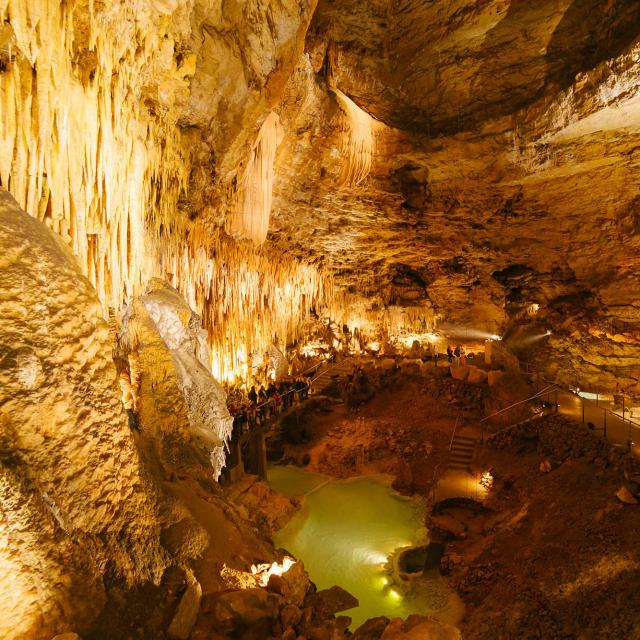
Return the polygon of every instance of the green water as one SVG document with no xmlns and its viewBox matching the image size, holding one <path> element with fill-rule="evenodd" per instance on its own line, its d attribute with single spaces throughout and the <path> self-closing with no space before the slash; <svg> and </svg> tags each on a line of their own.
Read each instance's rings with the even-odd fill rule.
<svg viewBox="0 0 640 640">
<path fill-rule="evenodd" d="M 397 548 L 424 542 L 425 505 L 422 501 L 401 496 L 392 490 L 384 476 L 368 476 L 338 481 L 318 474 L 312 474 L 295 467 L 271 467 L 269 471 L 269 482 L 273 488 L 290 497 L 303 497 L 303 506 L 288 524 L 275 535 L 275 543 L 302 560 L 311 578 L 320 590 L 338 584 L 358 598 L 360 606 L 343 613 L 353 618 L 352 630 L 369 618 L 381 615 L 404 618 L 413 613 L 433 616 L 456 625 L 461 616 L 463 606 L 442 577 L 436 574 L 420 579 L 412 593 L 406 596 L 391 586 L 384 568 L 388 556 Z"/>
</svg>

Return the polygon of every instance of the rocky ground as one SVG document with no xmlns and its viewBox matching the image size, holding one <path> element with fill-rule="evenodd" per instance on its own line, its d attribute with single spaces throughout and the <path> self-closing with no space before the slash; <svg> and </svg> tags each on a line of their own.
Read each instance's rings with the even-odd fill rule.
<svg viewBox="0 0 640 640">
<path fill-rule="evenodd" d="M 317 403 L 282 425 L 284 445 L 274 446 L 282 461 L 304 465 L 306 469 L 340 478 L 384 472 L 394 477 L 394 486 L 402 492 L 425 494 L 432 485 L 437 467 L 442 468 L 457 415 L 471 423 L 480 415 L 484 392 L 481 386 L 469 385 L 451 378 L 446 367 L 434 368 L 430 362 L 421 372 L 394 371 L 382 372 L 369 369 L 365 371 L 366 381 L 354 392 L 356 400 L 349 393 L 345 381 L 337 382 L 325 391 L 335 397 Z M 369 400 L 361 403 L 357 398 Z"/>
<path fill-rule="evenodd" d="M 491 469 L 495 484 L 481 510 L 448 505 L 442 512 L 451 520 L 443 522 L 449 538 L 441 565 L 468 606 L 462 632 L 467 639 L 498 640 L 510 638 L 592 640 L 610 638 L 640 638 L 640 626 L 635 612 L 640 602 L 637 585 L 640 574 L 640 549 L 637 542 L 640 507 L 622 502 L 616 495 L 624 485 L 630 495 L 638 491 L 637 479 L 638 463 L 627 459 L 583 427 L 560 417 L 554 416 L 501 436 L 480 455 L 479 466 Z"/>
<path fill-rule="evenodd" d="M 595 640 L 614 638 L 640 639 L 640 624 L 635 613 L 640 605 L 640 547 L 637 542 L 640 513 L 635 497 L 640 491 L 640 465 L 611 447 L 595 433 L 560 416 L 550 415 L 514 430 L 498 433 L 477 455 L 475 462 L 479 470 L 490 470 L 493 483 L 485 504 L 445 503 L 431 516 L 430 531 L 446 540 L 441 566 L 468 606 L 461 630 L 468 640 L 536 639 Z M 286 445 L 285 459 L 306 463 L 307 468 L 340 477 L 381 472 L 393 474 L 400 490 L 424 493 L 449 438 L 461 396 L 469 411 L 489 393 L 487 389 L 451 380 L 443 370 L 402 379 L 388 375 L 383 386 L 369 402 L 348 410 L 345 404 L 314 412 L 305 419 L 308 442 Z"/>
</svg>

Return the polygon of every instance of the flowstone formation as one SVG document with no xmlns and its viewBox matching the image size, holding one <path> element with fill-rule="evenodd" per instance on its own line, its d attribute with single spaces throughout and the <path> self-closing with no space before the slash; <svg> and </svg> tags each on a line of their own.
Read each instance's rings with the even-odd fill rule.
<svg viewBox="0 0 640 640">
<path fill-rule="evenodd" d="M 172 433 L 177 413 L 186 411 L 190 437 L 196 440 L 209 454 L 216 481 L 224 465 L 227 443 L 230 437 L 233 419 L 227 409 L 225 391 L 210 372 L 206 334 L 202 328 L 200 319 L 185 303 L 175 289 L 158 280 L 152 280 L 144 295 L 137 299 L 124 316 L 122 332 L 119 341 L 130 355 L 135 354 L 145 386 L 140 390 L 140 407 L 143 429 L 158 430 L 160 426 L 158 400 L 161 385 L 163 402 L 170 411 L 165 418 L 168 433 Z M 176 397 L 175 404 L 170 401 L 172 391 Z"/>
</svg>

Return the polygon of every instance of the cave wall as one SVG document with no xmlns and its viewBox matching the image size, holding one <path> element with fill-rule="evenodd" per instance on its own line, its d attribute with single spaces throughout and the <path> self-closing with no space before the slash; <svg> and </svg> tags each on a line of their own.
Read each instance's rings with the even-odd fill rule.
<svg viewBox="0 0 640 640">
<path fill-rule="evenodd" d="M 314 267 L 285 255 L 273 255 L 242 241 L 229 243 L 220 228 L 254 182 L 244 174 L 264 120 L 268 117 L 304 45 L 304 36 L 315 5 L 304 0 L 284 0 L 278 3 L 201 0 L 109 3 L 4 0 L 0 5 L 3 26 L 0 36 L 0 184 L 11 192 L 23 208 L 62 237 L 76 255 L 84 273 L 97 289 L 105 314 L 118 311 L 143 290 L 151 276 L 169 278 L 201 315 L 209 334 L 214 369 L 219 377 L 236 374 L 249 351 L 266 349 L 277 334 L 283 342 L 294 336 L 301 319 L 330 292 L 330 279 Z M 248 214 L 265 215 L 265 206 Z M 283 303 L 280 291 L 288 291 Z"/>
<path fill-rule="evenodd" d="M 0 635 L 4 638 L 48 638 L 69 628 L 84 629 L 100 611 L 106 599 L 102 577 L 106 572 L 131 584 L 159 579 L 168 559 L 159 542 L 160 522 L 158 496 L 144 469 L 124 413 L 111 354 L 112 340 L 96 294 L 68 249 L 43 224 L 21 211 L 10 195 L 0 191 L 0 245 L 2 277 L 0 281 L 0 428 L 0 526 L 2 578 L 0 582 Z"/>
</svg>

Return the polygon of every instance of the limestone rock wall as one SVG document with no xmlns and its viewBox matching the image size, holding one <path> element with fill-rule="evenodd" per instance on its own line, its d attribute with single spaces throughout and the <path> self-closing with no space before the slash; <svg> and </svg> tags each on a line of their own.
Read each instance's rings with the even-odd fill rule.
<svg viewBox="0 0 640 640">
<path fill-rule="evenodd" d="M 210 455 L 214 479 L 218 478 L 224 464 L 226 444 L 230 437 L 233 420 L 226 406 L 226 392 L 212 376 L 209 365 L 209 355 L 205 332 L 202 328 L 200 319 L 186 304 L 176 290 L 161 281 L 151 281 L 145 294 L 137 299 L 125 315 L 120 341 L 132 349 L 140 363 L 140 373 L 143 379 L 140 391 L 140 402 L 142 414 L 142 427 L 146 437 L 163 439 L 182 434 L 185 447 L 189 439 L 193 440 Z M 189 428 L 185 434 L 184 425 Z"/>
<path fill-rule="evenodd" d="M 111 339 L 97 295 L 62 242 L 41 223 L 23 212 L 9 194 L 0 190 L 0 451 L 0 563 L 3 569 L 0 584 L 0 636 L 4 638 L 47 638 L 69 629 L 68 623 L 81 631 L 102 606 L 105 597 L 101 577 L 106 571 L 131 583 L 159 579 L 167 558 L 160 546 L 156 497 L 141 461 L 120 400 L 111 353 Z"/>
</svg>

